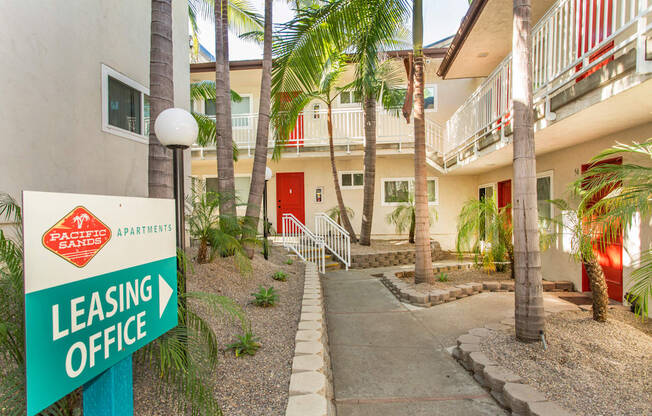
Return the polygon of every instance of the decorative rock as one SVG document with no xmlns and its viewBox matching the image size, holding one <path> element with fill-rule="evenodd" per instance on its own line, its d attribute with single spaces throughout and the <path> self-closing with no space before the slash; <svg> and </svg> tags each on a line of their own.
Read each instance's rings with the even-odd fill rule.
<svg viewBox="0 0 652 416">
<path fill-rule="evenodd" d="M 461 284 L 463 285 L 458 285 L 455 287 L 462 289 L 463 293 L 463 294 L 470 295 L 474 294 L 473 288 L 471 285 L 465 284 Z"/>
<path fill-rule="evenodd" d="M 457 345 L 459 346 L 462 344 L 479 344 L 481 340 L 482 339 L 476 336 L 465 334 L 457 338 Z"/>
<path fill-rule="evenodd" d="M 286 411 L 285 416 L 327 416 L 327 401 L 325 396 L 316 394 L 309 394 L 307 395 L 289 396 L 288 405 Z"/>
<path fill-rule="evenodd" d="M 320 340 L 322 335 L 320 331 L 314 330 L 298 330 L 295 339 L 297 342 L 306 341 L 316 341 Z"/>
<path fill-rule="evenodd" d="M 306 342 L 297 342 L 295 346 L 295 355 L 302 354 L 308 355 L 309 354 L 323 354 L 324 348 L 322 342 L 318 341 L 308 341 Z"/>
<path fill-rule="evenodd" d="M 322 321 L 322 314 L 318 313 L 302 313 L 300 317 L 300 321 Z"/>
<path fill-rule="evenodd" d="M 303 313 L 321 313 L 322 311 L 321 307 L 317 306 L 302 306 L 302 309 L 301 309 Z"/>
<path fill-rule="evenodd" d="M 550 292 L 555 290 L 556 286 L 555 282 L 545 281 L 545 279 L 542 283 L 543 291 L 546 292 Z"/>
<path fill-rule="evenodd" d="M 429 294 L 425 293 L 418 292 L 414 292 L 409 294 L 410 303 L 411 302 L 417 304 L 424 305 L 429 303 Z"/>
<path fill-rule="evenodd" d="M 514 282 L 512 281 L 508 281 L 510 282 L 501 282 L 500 286 L 501 290 L 514 291 Z"/>
<path fill-rule="evenodd" d="M 448 299 L 448 292 L 443 290 L 434 290 L 429 293 L 429 300 L 432 304 L 436 304 L 441 303 L 447 299 Z"/>
<path fill-rule="evenodd" d="M 470 352 L 469 357 L 470 363 L 476 379 L 482 386 L 488 385 L 483 376 L 483 371 L 486 366 L 494 366 L 497 364 L 487 357 L 484 353 L 480 352 Z"/>
<path fill-rule="evenodd" d="M 456 360 L 460 360 L 461 358 L 461 352 L 459 348 L 460 347 L 454 347 L 452 350 L 452 355 Z"/>
<path fill-rule="evenodd" d="M 302 306 L 321 306 L 322 304 L 321 300 L 319 299 L 306 299 L 302 301 Z"/>
<path fill-rule="evenodd" d="M 483 328 L 474 328 L 468 331 L 469 334 L 474 336 L 481 337 L 485 337 L 491 334 L 491 332 L 489 329 Z"/>
<path fill-rule="evenodd" d="M 485 325 L 485 328 L 496 331 L 500 331 L 509 329 L 510 328 L 506 325 L 505 325 L 498 323 L 490 323 Z"/>
<path fill-rule="evenodd" d="M 501 366 L 485 366 L 483 372 L 483 377 L 486 381 L 488 386 L 497 393 L 502 393 L 504 385 L 507 383 L 519 383 L 523 381 L 521 377 Z"/>
<path fill-rule="evenodd" d="M 483 290 L 483 286 L 481 283 L 471 282 L 467 284 L 469 285 L 473 288 L 474 292 L 480 292 Z"/>
<path fill-rule="evenodd" d="M 483 282 L 482 284 L 483 290 L 491 291 L 495 291 L 500 289 L 500 282 L 490 281 L 488 282 Z"/>
<path fill-rule="evenodd" d="M 556 282 L 555 283 L 555 287 L 557 290 L 564 291 L 573 291 L 573 286 L 572 282 L 566 281 L 558 281 Z"/>
<path fill-rule="evenodd" d="M 467 370 L 471 370 L 469 355 L 473 352 L 477 352 L 481 351 L 479 344 L 462 344 L 458 347 L 460 352 L 460 360 L 459 360 L 462 364 Z"/>
<path fill-rule="evenodd" d="M 321 298 L 321 294 L 319 293 L 304 293 L 303 298 L 306 299 L 319 299 Z"/>
<path fill-rule="evenodd" d="M 321 370 L 324 365 L 324 361 L 322 356 L 314 354 L 308 355 L 295 356 L 293 361 L 292 368 L 292 373 Z"/>
<path fill-rule="evenodd" d="M 294 395 L 302 395 L 314 393 L 320 393 L 324 391 L 326 384 L 326 378 L 324 374 L 314 371 L 309 372 L 297 373 L 291 375 L 289 392 L 291 396 Z"/>
<path fill-rule="evenodd" d="M 319 321 L 300 321 L 298 325 L 298 330 L 316 330 L 321 331 L 323 330 L 322 323 Z"/>
<path fill-rule="evenodd" d="M 547 401 L 530 403 L 529 404 L 529 416 L 573 416 L 573 413 L 571 413 L 555 403 Z"/>
<path fill-rule="evenodd" d="M 529 403 L 546 401 L 545 396 L 530 386 L 525 384 L 511 383 L 506 383 L 503 387 L 503 395 L 508 408 L 512 411 L 513 414 L 524 415 L 528 415 L 529 411 Z"/>
<path fill-rule="evenodd" d="M 448 291 L 449 293 L 449 297 L 453 299 L 458 298 L 465 297 L 466 295 L 465 293 L 464 295 L 462 289 L 455 287 L 454 288 L 450 288 Z"/>
</svg>

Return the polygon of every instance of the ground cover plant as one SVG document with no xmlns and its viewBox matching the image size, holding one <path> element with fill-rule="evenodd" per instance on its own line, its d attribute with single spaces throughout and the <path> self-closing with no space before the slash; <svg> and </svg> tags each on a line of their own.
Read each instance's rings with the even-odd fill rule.
<svg viewBox="0 0 652 416">
<path fill-rule="evenodd" d="M 286 281 L 288 276 L 286 272 L 282 271 L 276 271 L 272 276 L 273 279 L 279 281 Z M 288 263 L 291 264 L 293 263 Z"/>
<path fill-rule="evenodd" d="M 245 355 L 255 355 L 258 350 L 261 346 L 258 338 L 254 336 L 250 330 L 247 330 L 244 334 L 236 336 L 237 341 L 228 345 L 226 348 L 233 351 L 236 357 L 239 357 Z"/>
<path fill-rule="evenodd" d="M 259 286 L 258 291 L 251 294 L 254 298 L 253 303 L 258 306 L 265 307 L 270 307 L 275 305 L 278 300 L 278 295 L 273 287 L 266 288 L 262 286 Z"/>
</svg>

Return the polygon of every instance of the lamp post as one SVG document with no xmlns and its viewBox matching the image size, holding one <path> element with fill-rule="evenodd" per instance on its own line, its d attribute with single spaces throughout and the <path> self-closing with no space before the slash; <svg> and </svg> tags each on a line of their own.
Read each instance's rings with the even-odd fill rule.
<svg viewBox="0 0 652 416">
<path fill-rule="evenodd" d="M 183 151 L 192 145 L 196 140 L 198 133 L 198 126 L 193 116 L 185 110 L 178 108 L 169 108 L 160 113 L 155 122 L 154 127 L 156 135 L 160 143 L 173 151 L 173 180 L 176 216 L 176 236 L 177 248 L 183 252 L 185 249 L 185 214 L 184 203 L 185 199 L 184 190 L 184 174 Z M 185 294 L 186 288 L 185 268 L 178 261 L 178 270 L 180 274 L 180 279 L 178 288 L 179 294 Z M 183 299 L 181 303 L 186 303 Z"/>
<path fill-rule="evenodd" d="M 268 260 L 268 239 L 267 241 L 268 233 L 268 228 L 267 205 L 267 183 L 272 177 L 272 170 L 266 166 L 264 187 L 263 194 L 263 227 L 264 243 L 263 252 L 265 260 Z"/>
</svg>

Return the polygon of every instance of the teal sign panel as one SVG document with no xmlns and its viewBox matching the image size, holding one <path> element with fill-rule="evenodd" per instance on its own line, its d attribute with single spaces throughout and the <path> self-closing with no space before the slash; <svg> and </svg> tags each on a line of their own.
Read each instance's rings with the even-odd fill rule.
<svg viewBox="0 0 652 416">
<path fill-rule="evenodd" d="M 26 361 L 28 416 L 34 415 L 65 395 L 87 382 L 177 325 L 177 257 L 160 260 L 45 289 L 27 293 L 25 297 L 26 325 Z"/>
</svg>

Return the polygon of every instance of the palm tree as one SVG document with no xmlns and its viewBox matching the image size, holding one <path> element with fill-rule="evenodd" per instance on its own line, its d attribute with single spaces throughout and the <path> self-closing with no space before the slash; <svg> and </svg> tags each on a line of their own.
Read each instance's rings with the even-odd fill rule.
<svg viewBox="0 0 652 416">
<path fill-rule="evenodd" d="M 153 123 L 161 112 L 166 109 L 174 106 L 173 63 L 172 20 L 172 7 L 171 0 L 152 0 L 151 11 L 152 16 L 151 21 L 150 74 L 150 119 Z M 173 198 L 172 170 L 172 156 L 170 151 L 160 144 L 155 134 L 154 129 L 150 127 L 149 136 L 148 173 L 148 188 L 150 197 L 159 198 Z"/>
<path fill-rule="evenodd" d="M 356 234 L 352 226 L 342 195 L 336 163 L 334 146 L 332 112 L 332 106 L 336 99 L 342 92 L 350 87 L 336 88 L 335 84 L 339 81 L 346 65 L 343 55 L 335 50 L 331 50 L 331 54 L 322 65 L 319 72 L 314 73 L 306 72 L 305 66 L 284 67 L 294 62 L 286 55 L 282 55 L 277 58 L 279 73 L 304 80 L 299 90 L 287 102 L 287 93 L 279 92 L 274 95 L 274 103 L 272 112 L 277 134 L 277 143 L 282 144 L 294 127 L 298 116 L 309 102 L 316 100 L 325 104 L 327 111 L 326 118 L 329 141 L 331 168 L 336 197 L 338 202 L 338 218 L 350 236 L 353 243 L 357 242 Z M 304 25 L 311 17 L 310 13 L 305 14 L 300 13 L 297 18 L 287 24 L 280 36 L 279 42 L 292 40 L 296 31 L 301 28 L 298 24 Z M 274 77 L 275 92 L 281 88 L 284 78 Z M 288 52 L 292 51 L 291 47 L 286 49 Z M 281 150 L 277 145 L 277 153 Z"/>
<path fill-rule="evenodd" d="M 481 200 L 471 199 L 464 204 L 458 216 L 457 226 L 456 250 L 460 259 L 465 252 L 472 252 L 477 256 L 482 256 L 482 263 L 486 270 L 502 270 L 500 264 L 507 259 L 510 263 L 513 274 L 513 259 L 512 228 L 510 220 L 510 206 L 498 208 L 495 198 L 482 198 Z"/>
<path fill-rule="evenodd" d="M 652 215 L 652 168 L 650 164 L 652 157 L 652 138 L 642 143 L 618 144 L 602 152 L 593 158 L 592 163 L 617 156 L 631 157 L 636 163 L 595 163 L 575 182 L 574 187 L 581 196 L 580 209 L 585 212 L 584 221 L 591 220 L 605 243 L 617 241 L 623 231 L 628 229 L 636 222 L 647 223 Z M 635 306 L 635 311 L 643 317 L 649 314 L 649 301 L 652 296 L 652 250 L 648 249 L 643 251 L 637 259 L 637 269 L 632 272 L 631 277 L 632 283 L 629 288 L 628 302 Z"/>
<path fill-rule="evenodd" d="M 415 283 L 423 283 L 431 281 L 433 277 L 432 268 L 432 256 L 430 244 L 430 227 L 428 211 L 427 174 L 425 133 L 424 94 L 424 83 L 423 32 L 423 9 L 422 0 L 413 0 L 413 7 L 414 80 L 414 133 L 415 183 L 415 220 L 416 224 Z"/>
<path fill-rule="evenodd" d="M 411 192 L 408 198 L 408 202 L 398 205 L 391 213 L 387 215 L 386 219 L 389 224 L 394 224 L 398 233 L 401 234 L 408 230 L 409 230 L 409 243 L 414 244 L 415 242 L 416 218 L 416 207 L 414 195 Z M 437 213 L 434 208 L 430 208 L 428 211 L 428 221 L 435 221 Z"/>
<path fill-rule="evenodd" d="M 270 122 L 271 90 L 273 18 L 272 13 L 273 9 L 272 4 L 272 0 L 265 0 L 265 10 L 264 37 L 263 56 L 260 97 L 258 116 L 258 123 L 256 137 L 256 144 L 252 171 L 251 182 L 246 211 L 246 218 L 252 229 L 257 230 L 260 213 L 260 209 L 263 191 L 265 184 L 265 176 L 268 151 L 269 128 Z"/>
<path fill-rule="evenodd" d="M 545 326 L 538 228 L 538 217 L 536 185 L 536 165 L 533 120 L 532 90 L 531 41 L 531 0 L 514 0 L 512 70 L 512 91 L 514 111 L 513 152 L 514 189 L 513 208 L 514 258 L 515 286 L 515 326 L 516 336 L 520 341 L 530 342 L 539 340 Z"/>
</svg>

